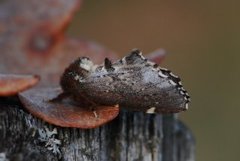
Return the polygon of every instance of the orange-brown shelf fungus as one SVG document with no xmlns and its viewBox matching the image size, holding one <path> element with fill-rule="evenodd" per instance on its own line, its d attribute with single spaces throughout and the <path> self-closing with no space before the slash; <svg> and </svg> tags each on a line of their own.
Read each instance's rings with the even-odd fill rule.
<svg viewBox="0 0 240 161">
<path fill-rule="evenodd" d="M 3 97 L 9 96 L 16 95 L 16 94 L 32 87 L 38 83 L 40 79 L 40 77 L 35 75 L 23 75 L 5 74 L 0 74 L 0 96 L 5 96 Z"/>
<path fill-rule="evenodd" d="M 62 91 L 58 88 L 44 88 L 36 89 L 38 88 L 19 93 L 19 97 L 21 101 L 24 105 L 27 110 L 35 116 L 42 119 L 47 122 L 58 126 L 65 127 L 70 127 L 86 129 L 96 128 L 114 119 L 119 113 L 119 106 L 95 106 L 94 109 L 84 106 L 82 107 L 81 103 L 75 102 L 69 97 L 62 99 L 63 100 L 51 101 L 51 100 L 57 97 Z"/>
</svg>

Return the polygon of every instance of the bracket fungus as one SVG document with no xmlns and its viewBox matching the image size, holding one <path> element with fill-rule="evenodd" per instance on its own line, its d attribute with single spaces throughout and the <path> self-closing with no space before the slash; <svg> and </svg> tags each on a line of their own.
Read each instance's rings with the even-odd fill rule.
<svg viewBox="0 0 240 161">
<path fill-rule="evenodd" d="M 88 107 L 83 107 L 75 102 L 69 98 L 52 102 L 51 99 L 55 98 L 61 93 L 61 89 L 45 88 L 41 88 L 39 89 L 32 89 L 19 94 L 19 97 L 22 102 L 27 110 L 35 116 L 42 119 L 47 122 L 58 126 L 65 127 L 72 127 L 86 129 L 95 128 L 99 126 L 104 124 L 113 119 L 118 115 L 119 111 L 118 106 L 98 106 L 94 107 L 94 111 Z"/>
<path fill-rule="evenodd" d="M 40 79 L 40 77 L 35 75 L 22 75 L 4 74 L 0 74 L 0 96 L 9 96 L 16 95 L 16 94 L 32 87 L 38 83 Z"/>
</svg>

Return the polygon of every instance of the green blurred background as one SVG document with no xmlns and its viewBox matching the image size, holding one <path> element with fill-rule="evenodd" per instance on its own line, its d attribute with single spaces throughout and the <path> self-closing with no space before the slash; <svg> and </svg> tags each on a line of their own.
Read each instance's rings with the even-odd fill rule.
<svg viewBox="0 0 240 161">
<path fill-rule="evenodd" d="M 134 48 L 140 48 L 144 53 L 148 53 L 158 48 L 163 48 L 169 53 L 162 66 L 169 68 L 177 74 L 181 76 L 185 87 L 189 92 L 192 98 L 192 102 L 188 111 L 180 114 L 180 118 L 191 128 L 197 141 L 196 154 L 197 161 L 239 161 L 240 143 L 240 124 L 239 120 L 240 104 L 238 93 L 240 90 L 240 62 L 240 30 L 240 1 L 234 0 L 223 1 L 211 0 L 201 0 L 196 1 L 186 0 L 182 1 L 176 0 L 167 1 L 155 0 L 133 0 L 129 1 L 123 0 L 94 0 L 88 1 L 86 0 L 75 18 L 68 31 L 68 35 L 85 38 L 96 41 L 110 49 L 124 55 Z"/>
</svg>

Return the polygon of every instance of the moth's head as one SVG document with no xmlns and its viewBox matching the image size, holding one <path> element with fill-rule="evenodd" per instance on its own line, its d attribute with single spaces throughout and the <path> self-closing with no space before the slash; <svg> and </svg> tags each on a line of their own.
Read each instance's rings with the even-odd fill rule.
<svg viewBox="0 0 240 161">
<path fill-rule="evenodd" d="M 71 92 L 76 89 L 80 86 L 81 86 L 81 83 L 85 81 L 85 79 L 90 73 L 93 67 L 94 66 L 92 61 L 89 58 L 85 57 L 81 57 L 77 59 L 66 68 L 61 78 L 60 83 L 60 84 L 62 88 L 65 92 Z"/>
</svg>

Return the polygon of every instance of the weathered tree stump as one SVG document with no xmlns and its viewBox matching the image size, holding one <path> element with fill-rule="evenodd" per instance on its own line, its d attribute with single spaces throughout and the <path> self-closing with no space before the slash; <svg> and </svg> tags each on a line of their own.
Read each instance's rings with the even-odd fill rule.
<svg viewBox="0 0 240 161">
<path fill-rule="evenodd" d="M 34 117 L 23 109 L 18 101 L 8 102 L 11 100 L 0 99 L 0 153 L 6 160 L 29 161 L 49 161 L 55 160 L 72 161 L 76 160 L 83 161 L 194 161 L 194 152 L 195 146 L 194 139 L 191 133 L 182 122 L 177 119 L 176 115 L 151 115 L 139 112 L 128 112 L 122 111 L 120 115 L 113 121 L 99 128 L 87 130 L 71 128 L 64 128 L 53 126 Z M 58 134 L 52 134 L 46 130 L 53 131 L 55 127 Z M 44 138 L 44 134 L 49 134 L 49 138 Z M 61 144 L 57 144 L 60 140 Z"/>
</svg>

